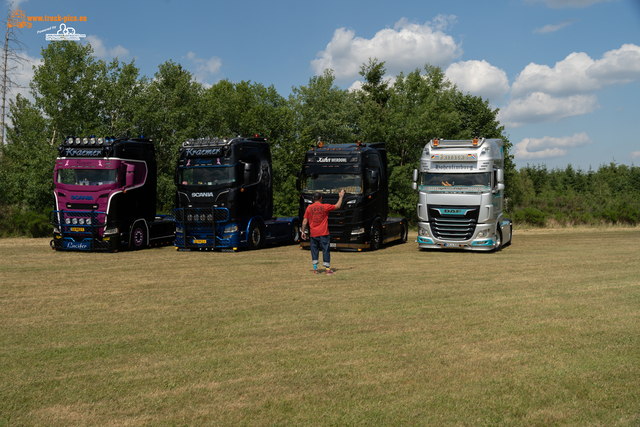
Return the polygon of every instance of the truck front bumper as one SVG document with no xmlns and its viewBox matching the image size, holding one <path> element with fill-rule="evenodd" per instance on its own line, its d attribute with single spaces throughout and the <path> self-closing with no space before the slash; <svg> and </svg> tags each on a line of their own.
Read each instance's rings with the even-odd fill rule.
<svg viewBox="0 0 640 427">
<path fill-rule="evenodd" d="M 83 251 L 106 252 L 114 252 L 118 250 L 119 244 L 119 236 L 99 238 L 93 238 L 89 236 L 83 236 L 65 237 L 55 232 L 53 238 L 50 242 L 51 248 L 55 250 L 68 251 Z"/>
<path fill-rule="evenodd" d="M 419 249 L 457 249 L 473 251 L 491 251 L 495 249 L 497 240 L 495 228 L 495 224 L 478 224 L 471 239 L 467 240 L 450 240 L 437 238 L 432 234 L 429 223 L 418 222 L 418 236 L 417 241 Z"/>
</svg>

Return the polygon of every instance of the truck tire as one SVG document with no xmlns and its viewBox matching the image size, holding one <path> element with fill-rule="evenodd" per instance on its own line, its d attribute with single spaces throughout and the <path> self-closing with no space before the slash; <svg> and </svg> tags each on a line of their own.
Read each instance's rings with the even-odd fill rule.
<svg viewBox="0 0 640 427">
<path fill-rule="evenodd" d="M 291 230 L 291 238 L 290 242 L 291 244 L 295 244 L 299 243 L 300 239 L 300 230 L 301 226 L 299 220 L 296 219 L 292 221 Z"/>
<path fill-rule="evenodd" d="M 497 240 L 495 248 L 494 248 L 493 252 L 497 252 L 501 250 L 502 248 L 502 241 L 503 243 L 502 236 L 502 232 L 499 226 L 498 225 L 496 232 L 496 236 Z"/>
<path fill-rule="evenodd" d="M 402 243 L 406 243 L 408 239 L 408 226 L 404 221 L 401 225 L 402 228 L 401 233 L 401 241 Z"/>
<path fill-rule="evenodd" d="M 381 248 L 382 242 L 382 228 L 379 221 L 376 220 L 372 226 L 371 232 L 371 236 L 370 249 L 375 251 Z"/>
<path fill-rule="evenodd" d="M 144 249 L 147 244 L 147 230 L 145 225 L 143 221 L 137 221 L 132 228 L 131 234 L 129 242 L 129 248 L 135 250 Z"/>
<path fill-rule="evenodd" d="M 265 234 L 264 229 L 260 223 L 254 221 L 251 225 L 249 233 L 247 237 L 248 245 L 250 249 L 259 249 L 264 247 L 265 241 Z"/>
</svg>

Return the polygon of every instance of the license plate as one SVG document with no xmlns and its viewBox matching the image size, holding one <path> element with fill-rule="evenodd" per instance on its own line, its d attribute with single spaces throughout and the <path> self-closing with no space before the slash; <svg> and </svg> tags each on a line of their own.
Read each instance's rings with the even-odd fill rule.
<svg viewBox="0 0 640 427">
<path fill-rule="evenodd" d="M 206 239 L 202 240 L 204 239 L 195 239 L 194 238 L 193 243 L 198 244 L 206 244 L 207 242 L 207 240 Z"/>
<path fill-rule="evenodd" d="M 330 243 L 330 248 L 334 248 L 338 247 L 336 245 L 336 243 Z"/>
<path fill-rule="evenodd" d="M 83 232 L 86 230 L 82 227 L 71 227 L 70 231 L 71 230 L 73 232 Z"/>
<path fill-rule="evenodd" d="M 447 243 L 446 242 L 445 247 L 459 247 L 459 244 L 457 243 Z"/>
</svg>

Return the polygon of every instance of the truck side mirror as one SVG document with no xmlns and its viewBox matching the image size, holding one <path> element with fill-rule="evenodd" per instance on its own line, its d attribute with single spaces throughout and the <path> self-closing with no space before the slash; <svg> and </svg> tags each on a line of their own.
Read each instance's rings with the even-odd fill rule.
<svg viewBox="0 0 640 427">
<path fill-rule="evenodd" d="M 500 191 L 505 189 L 505 187 L 504 183 L 498 183 L 496 187 L 497 191 Z"/>
<path fill-rule="evenodd" d="M 496 169 L 496 178 L 498 183 L 503 183 L 504 181 L 504 170 L 502 169 Z"/>
<path fill-rule="evenodd" d="M 134 182 L 134 179 L 135 165 L 129 164 L 125 164 L 126 166 L 125 187 L 129 187 L 133 186 Z"/>
<path fill-rule="evenodd" d="M 418 183 L 414 181 L 411 186 L 412 190 L 417 191 L 418 187 L 417 184 Z"/>
<path fill-rule="evenodd" d="M 252 177 L 253 165 L 250 163 L 245 163 L 244 166 L 244 172 L 243 181 L 245 185 L 250 184 L 252 181 Z"/>
<path fill-rule="evenodd" d="M 418 180 L 418 171 L 419 170 L 415 169 L 413 171 L 413 182 L 417 182 Z"/>
</svg>

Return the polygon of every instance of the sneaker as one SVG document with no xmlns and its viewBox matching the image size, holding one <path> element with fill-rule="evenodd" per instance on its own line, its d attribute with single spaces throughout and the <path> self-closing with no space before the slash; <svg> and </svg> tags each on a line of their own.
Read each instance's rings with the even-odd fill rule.
<svg viewBox="0 0 640 427">
<path fill-rule="evenodd" d="M 318 273 L 319 272 L 315 269 L 312 271 L 314 272 L 312 273 L 317 275 Z"/>
<path fill-rule="evenodd" d="M 327 275 L 331 275 L 335 274 L 334 271 L 330 270 L 332 269 L 327 269 L 326 272 Z"/>
</svg>

